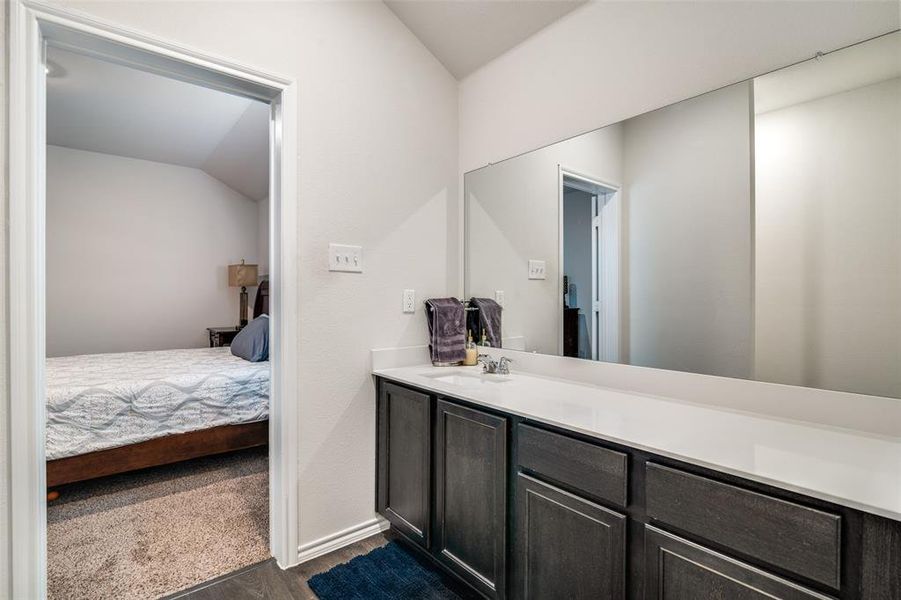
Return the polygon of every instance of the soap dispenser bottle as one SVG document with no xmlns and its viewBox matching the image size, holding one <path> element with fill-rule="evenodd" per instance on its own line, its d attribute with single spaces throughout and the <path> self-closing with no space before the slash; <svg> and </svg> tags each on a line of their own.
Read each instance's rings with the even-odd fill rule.
<svg viewBox="0 0 901 600">
<path fill-rule="evenodd" d="M 485 330 L 484 331 L 483 329 L 479 346 L 480 345 L 484 347 L 490 347 L 490 342 L 488 341 L 487 336 Z"/>
<path fill-rule="evenodd" d="M 468 340 L 465 346 L 465 351 L 464 366 L 475 366 L 478 362 L 478 351 L 475 343 L 474 343 L 471 330 L 468 330 Z"/>
</svg>

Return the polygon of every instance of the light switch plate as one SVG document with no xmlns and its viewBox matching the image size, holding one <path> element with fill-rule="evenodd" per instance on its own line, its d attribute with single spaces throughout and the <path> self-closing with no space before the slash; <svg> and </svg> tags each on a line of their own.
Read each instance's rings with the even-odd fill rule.
<svg viewBox="0 0 901 600">
<path fill-rule="evenodd" d="M 329 271 L 346 272 L 363 272 L 362 255 L 362 247 L 349 245 L 329 243 Z"/>
<path fill-rule="evenodd" d="M 503 290 L 496 290 L 495 293 L 495 300 L 499 306 L 503 307 L 504 305 L 505 299 L 505 295 Z"/>
<path fill-rule="evenodd" d="M 528 260 L 528 278 L 531 280 L 542 280 L 546 279 L 546 262 L 543 260 Z"/>
<path fill-rule="evenodd" d="M 403 313 L 415 313 L 415 290 L 409 289 L 405 289 L 403 292 Z"/>
</svg>

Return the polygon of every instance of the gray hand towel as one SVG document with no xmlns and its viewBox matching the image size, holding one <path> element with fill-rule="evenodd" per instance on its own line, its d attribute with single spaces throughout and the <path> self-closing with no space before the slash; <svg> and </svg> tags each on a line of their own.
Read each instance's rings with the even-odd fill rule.
<svg viewBox="0 0 901 600">
<path fill-rule="evenodd" d="M 472 298 L 469 304 L 478 308 L 480 324 L 491 347 L 502 348 L 502 307 L 493 300 L 488 298 Z"/>
<path fill-rule="evenodd" d="M 435 298 L 426 301 L 430 341 L 429 345 L 432 363 L 437 366 L 447 366 L 459 364 L 465 357 L 465 313 L 463 304 L 457 298 Z"/>
</svg>

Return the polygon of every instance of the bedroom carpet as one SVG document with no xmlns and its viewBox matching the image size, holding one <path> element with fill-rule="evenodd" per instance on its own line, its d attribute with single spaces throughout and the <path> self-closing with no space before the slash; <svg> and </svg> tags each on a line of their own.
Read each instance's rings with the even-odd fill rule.
<svg viewBox="0 0 901 600">
<path fill-rule="evenodd" d="M 58 488 L 62 497 L 48 505 L 48 595 L 51 600 L 92 598 L 141 599 L 161 597 L 268 558 L 268 467 L 267 450 L 262 448 L 190 461 Z"/>
</svg>

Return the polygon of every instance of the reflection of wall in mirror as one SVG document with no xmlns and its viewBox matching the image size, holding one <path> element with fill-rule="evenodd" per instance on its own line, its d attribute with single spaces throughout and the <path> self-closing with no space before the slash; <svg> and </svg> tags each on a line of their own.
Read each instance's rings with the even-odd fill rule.
<svg viewBox="0 0 901 600">
<path fill-rule="evenodd" d="M 495 290 L 505 290 L 504 337 L 524 337 L 525 349 L 546 354 L 558 354 L 558 318 L 560 282 L 562 278 L 559 262 L 559 188 L 558 171 L 560 165 L 614 184 L 620 181 L 621 127 L 613 125 L 465 175 L 467 268 L 465 275 L 466 296 L 493 296 Z M 529 280 L 527 276 L 528 259 L 544 260 L 546 264 L 546 280 Z"/>
<path fill-rule="evenodd" d="M 752 368 L 751 195 L 751 87 L 747 81 L 630 119 L 624 123 L 624 170 L 628 239 L 628 332 L 630 364 L 732 377 L 750 377 Z"/>
<path fill-rule="evenodd" d="M 901 398 L 901 174 L 901 78 L 895 78 L 782 107 L 757 115 L 755 131 L 756 153 L 756 377 L 761 380 Z"/>
<path fill-rule="evenodd" d="M 477 295 L 499 289 L 506 290 L 505 331 L 511 335 L 525 335 L 528 349 L 556 355 L 558 334 L 558 229 L 558 165 L 621 186 L 621 202 L 625 206 L 622 236 L 622 322 L 620 357 L 622 362 L 720 375 L 748 377 L 751 365 L 750 178 L 750 84 L 743 83 L 562 142 L 467 175 L 467 293 Z M 547 259 L 548 279 L 542 282 L 528 281 L 525 276 L 526 260 L 539 257 Z M 591 285 L 577 283 L 579 305 L 591 299 Z"/>
</svg>

